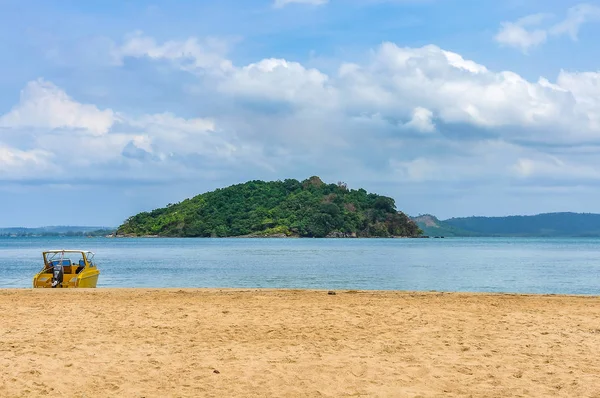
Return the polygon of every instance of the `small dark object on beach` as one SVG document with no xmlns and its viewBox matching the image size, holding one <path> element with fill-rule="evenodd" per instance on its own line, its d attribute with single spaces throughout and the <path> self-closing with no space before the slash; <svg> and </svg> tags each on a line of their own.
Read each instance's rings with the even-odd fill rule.
<svg viewBox="0 0 600 398">
<path fill-rule="evenodd" d="M 337 294 L 333 291 L 328 291 L 328 295 L 335 295 Z"/>
<path fill-rule="evenodd" d="M 220 371 L 215 369 L 214 371 L 213 369 L 213 373 L 218 374 L 220 374 Z"/>
</svg>

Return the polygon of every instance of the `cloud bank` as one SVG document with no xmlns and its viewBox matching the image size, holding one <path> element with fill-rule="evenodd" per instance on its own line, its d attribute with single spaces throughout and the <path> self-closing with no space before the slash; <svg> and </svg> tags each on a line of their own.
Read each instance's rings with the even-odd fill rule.
<svg viewBox="0 0 600 398">
<path fill-rule="evenodd" d="M 218 40 L 192 38 L 161 43 L 139 32 L 110 47 L 115 69 L 131 58 L 152 64 L 165 62 L 173 70 L 191 75 L 195 82 L 192 92 L 200 103 L 213 102 L 212 113 L 198 109 L 198 114 L 187 118 L 172 111 L 133 114 L 79 102 L 53 83 L 40 78 L 26 84 L 12 109 L 0 116 L 0 178 L 9 182 L 45 179 L 51 181 L 121 179 L 143 182 L 191 181 L 206 175 L 300 175 L 322 173 L 353 175 L 356 179 L 407 184 L 436 181 L 477 182 L 504 181 L 515 185 L 535 179 L 548 184 L 568 184 L 599 179 L 600 161 L 582 149 L 600 145 L 600 72 L 562 72 L 552 81 L 544 77 L 532 82 L 511 71 L 492 71 L 483 65 L 433 45 L 416 48 L 401 47 L 391 42 L 382 43 L 359 63 L 341 62 L 335 73 L 327 73 L 290 60 L 269 58 L 238 66 L 227 58 L 228 47 Z"/>
</svg>

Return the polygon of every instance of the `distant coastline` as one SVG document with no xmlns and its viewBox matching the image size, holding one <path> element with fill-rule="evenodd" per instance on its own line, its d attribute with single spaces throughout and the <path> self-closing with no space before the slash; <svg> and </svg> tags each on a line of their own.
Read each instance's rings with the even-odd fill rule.
<svg viewBox="0 0 600 398">
<path fill-rule="evenodd" d="M 600 214 L 588 213 L 546 213 L 530 216 L 482 217 L 469 217 L 441 220 L 430 214 L 411 217 L 412 221 L 419 227 L 422 233 L 408 236 L 389 234 L 385 236 L 361 236 L 356 234 L 334 231 L 318 238 L 339 239 L 349 239 L 378 237 L 393 238 L 440 238 L 463 237 L 523 237 L 539 238 L 562 237 L 585 238 L 600 238 Z M 54 226 L 52 227 L 26 228 L 20 227 L 0 228 L 0 238 L 15 237 L 58 237 L 123 238 L 138 237 L 142 238 L 179 237 L 175 236 L 156 234 L 137 234 L 119 233 L 115 227 L 74 226 Z M 294 239 L 310 237 L 292 233 L 283 233 L 271 230 L 234 236 L 221 236 L 231 238 L 290 238 Z M 201 236 L 209 238 L 212 236 Z"/>
<path fill-rule="evenodd" d="M 0 237 L 105 237 L 105 236 L 116 233 L 116 228 L 106 227 L 84 226 L 49 226 L 45 227 L 37 227 L 33 228 L 19 227 L 0 228 Z"/>
<path fill-rule="evenodd" d="M 445 220 L 441 220 L 430 214 L 421 215 L 412 218 L 426 235 L 442 235 L 448 237 L 574 237 L 578 238 L 591 237 L 600 237 L 600 214 L 588 213 L 560 212 L 556 213 L 544 213 L 536 215 L 522 216 L 488 217 L 474 216 L 470 217 L 452 218 Z"/>
</svg>

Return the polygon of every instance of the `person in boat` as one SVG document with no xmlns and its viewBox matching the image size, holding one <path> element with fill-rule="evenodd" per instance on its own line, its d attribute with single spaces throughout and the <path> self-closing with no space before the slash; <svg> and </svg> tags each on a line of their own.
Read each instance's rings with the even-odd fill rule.
<svg viewBox="0 0 600 398">
<path fill-rule="evenodd" d="M 52 284 L 52 288 L 56 288 L 59 284 L 62 284 L 63 280 L 64 273 L 62 264 L 62 260 L 58 260 L 50 263 L 53 264 L 53 273 Z"/>
</svg>

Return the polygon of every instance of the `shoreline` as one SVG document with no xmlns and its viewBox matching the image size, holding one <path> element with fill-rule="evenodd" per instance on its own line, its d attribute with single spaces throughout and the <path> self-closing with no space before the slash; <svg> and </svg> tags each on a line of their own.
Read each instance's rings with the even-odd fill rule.
<svg viewBox="0 0 600 398">
<path fill-rule="evenodd" d="M 109 235 L 105 236 L 96 236 L 99 238 L 122 239 L 120 238 L 162 238 L 169 239 L 167 238 L 178 239 L 242 239 L 240 238 L 249 239 L 415 239 L 438 238 L 446 238 L 444 237 L 416 236 L 417 237 L 405 236 L 399 236 L 379 237 L 375 236 L 369 237 L 347 236 L 337 236 L 315 237 L 307 237 L 291 235 L 292 236 L 266 235 L 244 235 L 238 236 L 212 237 L 197 236 L 193 237 L 183 236 L 170 236 L 148 235 L 122 235 L 112 236 Z M 91 236 L 89 238 L 95 238 L 97 237 Z"/>
<path fill-rule="evenodd" d="M 274 293 L 318 293 L 328 295 L 340 295 L 349 294 L 372 295 L 417 296 L 426 296 L 430 295 L 439 296 L 445 295 L 450 296 L 500 297 L 504 296 L 511 297 L 558 297 L 571 298 L 600 299 L 600 294 L 554 293 L 510 292 L 465 291 L 411 290 L 383 290 L 355 289 L 347 288 L 341 289 L 297 288 L 276 288 L 238 287 L 106 287 L 66 289 L 44 289 L 28 287 L 0 287 L 0 295 L 4 292 L 21 292 L 30 291 L 37 292 L 50 291 L 76 292 L 86 293 L 103 292 L 164 292 L 171 293 L 175 292 L 196 293 Z"/>
</svg>

